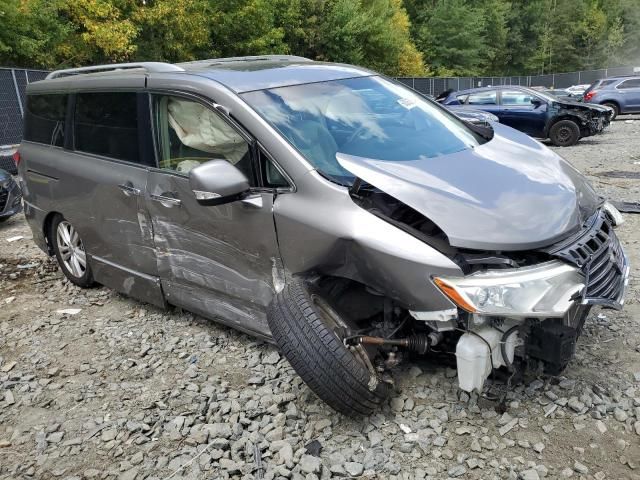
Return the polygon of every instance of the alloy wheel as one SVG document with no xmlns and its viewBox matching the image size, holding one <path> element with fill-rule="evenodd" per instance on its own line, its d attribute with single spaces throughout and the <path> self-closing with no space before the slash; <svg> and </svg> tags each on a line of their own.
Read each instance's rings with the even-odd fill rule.
<svg viewBox="0 0 640 480">
<path fill-rule="evenodd" d="M 82 278 L 86 271 L 86 255 L 84 247 L 79 235 L 73 226 L 64 219 L 58 225 L 56 232 L 56 240 L 61 259 L 65 267 L 75 278 Z"/>
</svg>

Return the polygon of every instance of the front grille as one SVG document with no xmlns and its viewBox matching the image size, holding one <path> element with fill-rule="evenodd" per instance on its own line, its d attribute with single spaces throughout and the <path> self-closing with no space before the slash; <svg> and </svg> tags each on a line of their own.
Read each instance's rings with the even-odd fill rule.
<svg viewBox="0 0 640 480">
<path fill-rule="evenodd" d="M 582 270 L 585 276 L 586 287 L 583 294 L 584 304 L 601 305 L 616 308 L 621 308 L 629 269 L 627 260 L 621 245 L 605 212 L 599 210 L 585 224 L 582 230 L 570 238 L 545 250 L 549 254 L 574 264 Z"/>
</svg>

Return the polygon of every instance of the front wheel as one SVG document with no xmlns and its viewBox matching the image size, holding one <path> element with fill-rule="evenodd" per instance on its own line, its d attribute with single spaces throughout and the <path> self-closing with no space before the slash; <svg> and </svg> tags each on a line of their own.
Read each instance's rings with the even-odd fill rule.
<svg viewBox="0 0 640 480">
<path fill-rule="evenodd" d="M 371 414 L 388 398 L 392 386 L 381 379 L 362 345 L 347 347 L 344 342 L 344 336 L 349 329 L 345 321 L 318 294 L 310 293 L 304 284 L 296 280 L 289 280 L 285 288 L 275 296 L 268 313 L 268 323 L 277 345 L 295 370 L 316 395 L 337 411 L 349 416 L 362 416 Z"/>
<path fill-rule="evenodd" d="M 573 120 L 560 120 L 551 127 L 549 134 L 549 138 L 554 145 L 563 147 L 575 145 L 580 138 L 580 128 Z"/>
<path fill-rule="evenodd" d="M 72 224 L 63 217 L 59 215 L 52 220 L 49 238 L 53 245 L 54 252 L 60 267 L 67 278 L 74 284 L 84 288 L 88 288 L 94 284 L 91 268 L 88 263 L 83 242 L 79 234 Z"/>
</svg>

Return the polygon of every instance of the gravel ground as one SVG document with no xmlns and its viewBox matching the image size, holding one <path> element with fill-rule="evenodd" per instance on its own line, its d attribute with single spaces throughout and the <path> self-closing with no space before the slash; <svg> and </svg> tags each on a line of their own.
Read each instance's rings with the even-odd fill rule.
<svg viewBox="0 0 640 480">
<path fill-rule="evenodd" d="M 624 312 L 593 309 L 577 348 L 575 359 L 561 377 L 531 377 L 512 388 L 502 404 L 491 399 L 506 391 L 502 382 L 491 383 L 489 395 L 481 398 L 458 391 L 453 363 L 429 359 L 401 367 L 397 375 L 398 392 L 378 414 L 360 421 L 339 416 L 317 399 L 273 347 L 180 310 L 164 312 L 102 288 L 81 290 L 65 281 L 55 265 L 30 242 L 31 234 L 21 215 L 0 226 L 0 478 L 76 479 L 263 478 L 322 479 L 337 477 L 420 479 L 425 478 L 514 479 L 563 478 L 604 479 L 640 479 L 640 280 L 634 268 Z M 558 151 L 589 176 L 598 190 L 613 200 L 640 201 L 640 181 L 600 175 L 613 170 L 640 172 L 640 117 L 622 117 L 603 134 Z M 627 215 L 619 233 L 634 265 L 640 265 L 640 215 Z"/>
</svg>

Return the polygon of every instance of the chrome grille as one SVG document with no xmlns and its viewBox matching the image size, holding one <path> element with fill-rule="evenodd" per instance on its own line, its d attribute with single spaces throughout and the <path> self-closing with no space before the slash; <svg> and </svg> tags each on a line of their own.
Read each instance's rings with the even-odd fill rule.
<svg viewBox="0 0 640 480">
<path fill-rule="evenodd" d="M 570 238 L 546 250 L 549 254 L 563 259 L 579 267 L 584 272 L 586 285 L 583 295 L 584 304 L 601 305 L 616 308 L 621 308 L 629 269 L 627 260 L 621 245 L 605 212 L 599 210 L 585 224 L 582 230 Z"/>
</svg>

